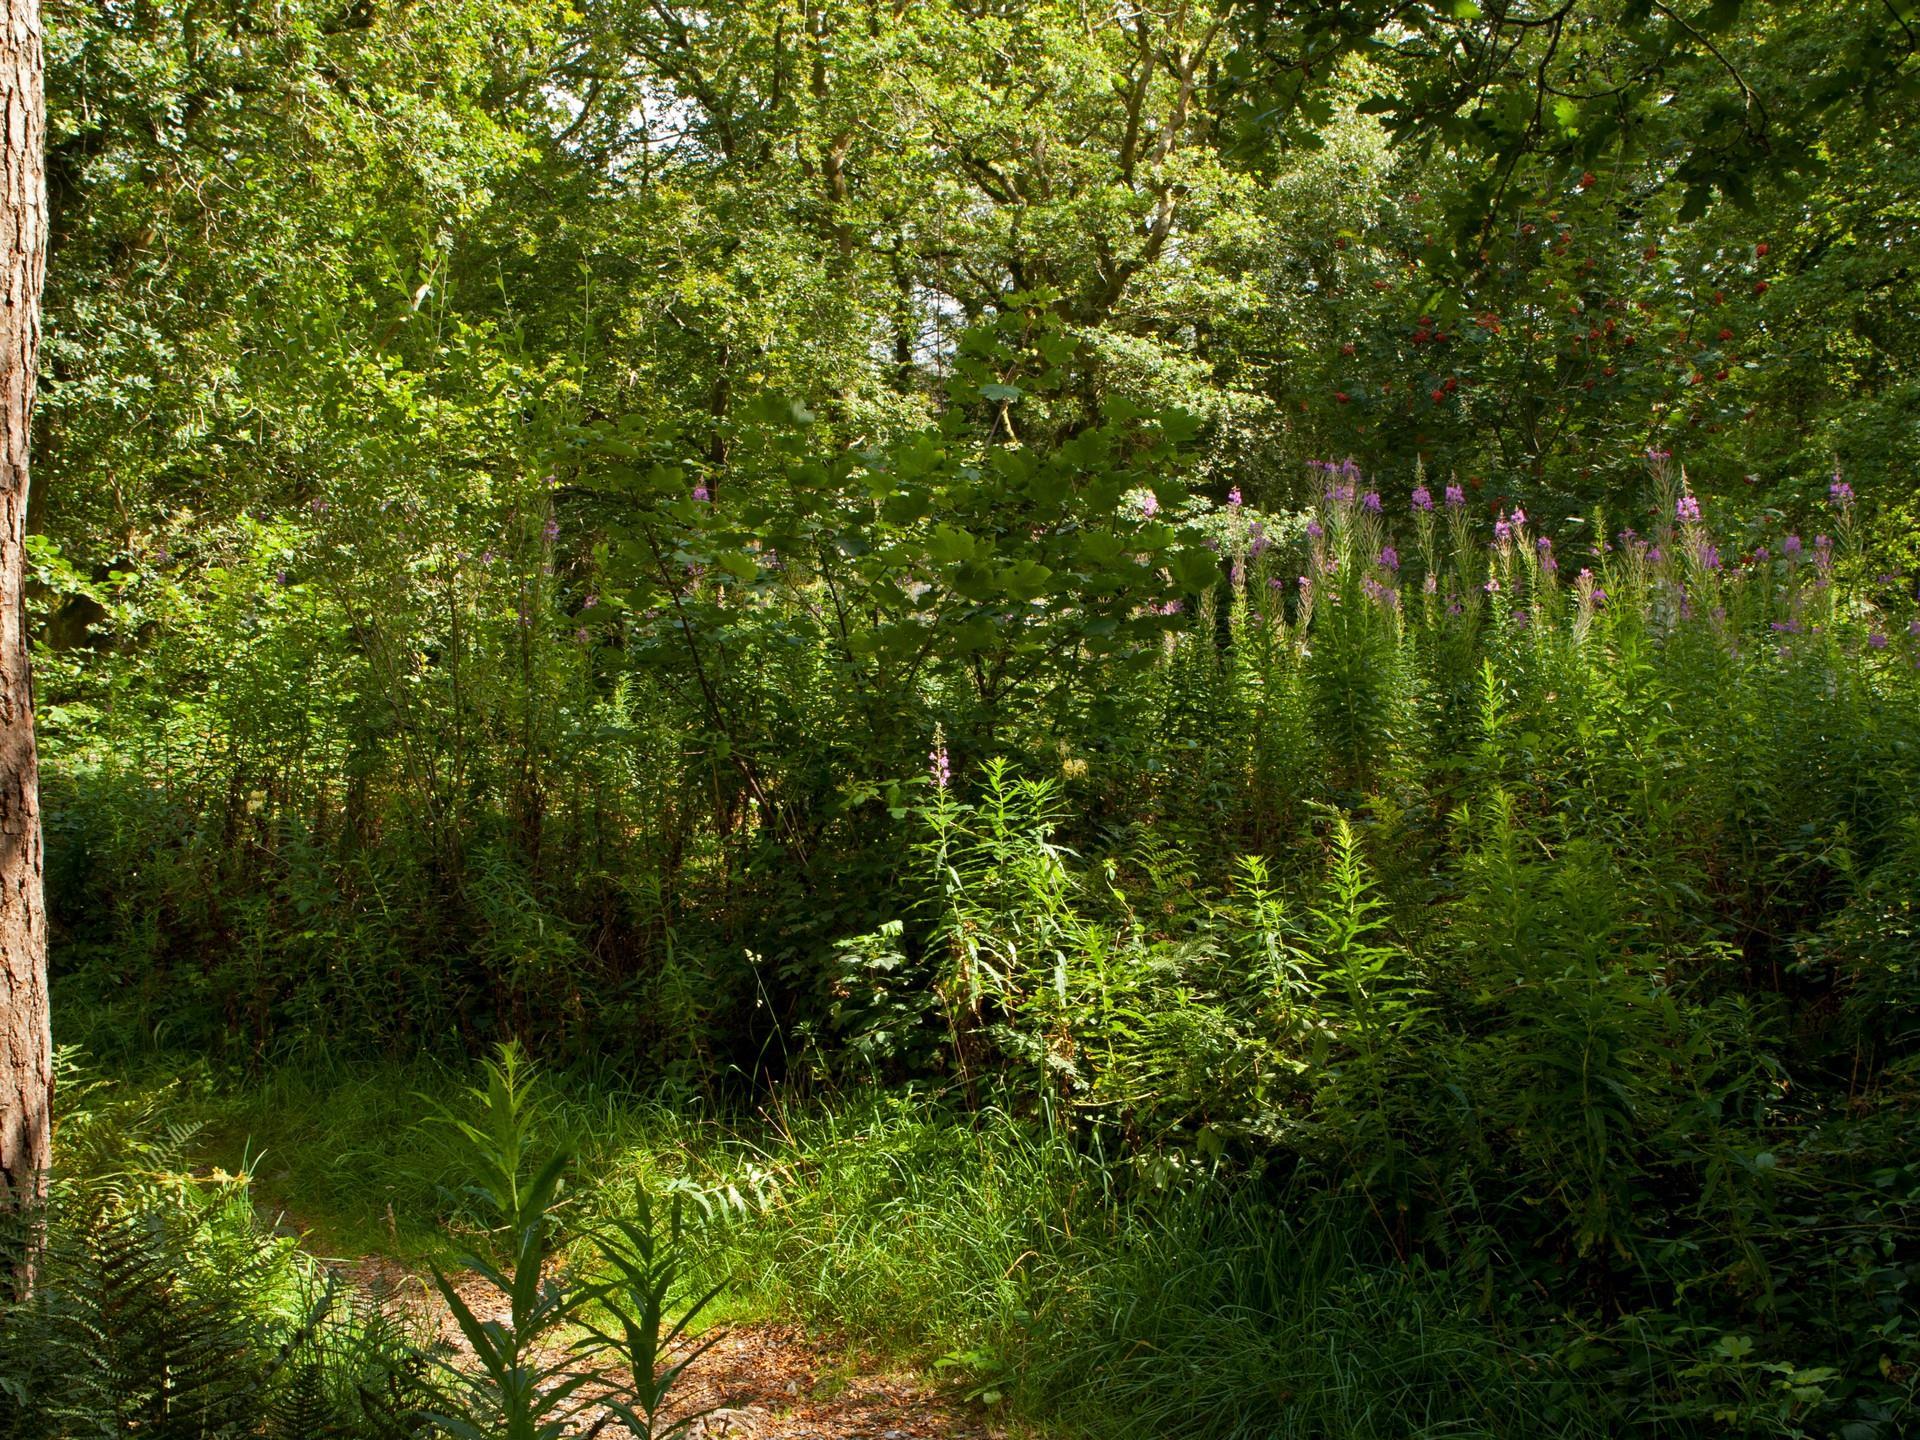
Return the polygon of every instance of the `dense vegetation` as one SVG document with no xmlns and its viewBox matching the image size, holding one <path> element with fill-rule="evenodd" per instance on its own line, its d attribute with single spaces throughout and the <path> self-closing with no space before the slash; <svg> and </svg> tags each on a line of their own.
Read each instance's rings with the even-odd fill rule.
<svg viewBox="0 0 1920 1440">
<path fill-rule="evenodd" d="M 346 1246 L 399 1245 L 451 1265 L 443 1224 L 515 1301 L 508 1341 L 590 1322 L 616 1335 L 637 1431 L 651 1369 L 631 1319 L 655 1281 L 899 1346 L 1040 1422 L 1135 1435 L 1907 1435 L 1920 1407 L 1920 362 L 1914 13 L 1910 5 L 1224 6 L 506 3 L 179 2 L 48 7 L 52 246 L 32 553 L 57 1037 L 69 1051 L 44 1286 L 0 1326 L 0 1431 L 25 1435 L 511 1433 L 506 1380 L 450 1379 L 392 1320 L 268 1231 L 256 1191 Z M 514 1283 L 558 1246 L 591 1278 L 569 1297 Z M 477 1099 L 457 1079 L 510 1041 Z"/>
</svg>

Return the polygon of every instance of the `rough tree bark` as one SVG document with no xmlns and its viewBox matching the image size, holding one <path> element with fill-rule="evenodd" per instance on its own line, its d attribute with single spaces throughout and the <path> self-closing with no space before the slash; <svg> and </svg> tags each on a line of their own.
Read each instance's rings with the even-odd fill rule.
<svg viewBox="0 0 1920 1440">
<path fill-rule="evenodd" d="M 0 273 L 0 974 L 0 1210 L 29 1210 L 43 1197 L 51 1156 L 52 1058 L 48 998 L 37 765 L 23 589 L 31 417 L 36 375 L 47 216 L 44 165 L 43 50 L 38 0 L 0 0 Z M 13 1259 L 13 1284 L 22 1291 L 32 1283 L 32 1246 Z"/>
</svg>

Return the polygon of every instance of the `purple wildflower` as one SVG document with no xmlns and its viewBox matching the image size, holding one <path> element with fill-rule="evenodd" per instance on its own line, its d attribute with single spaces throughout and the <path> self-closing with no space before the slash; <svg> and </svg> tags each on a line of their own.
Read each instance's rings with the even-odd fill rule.
<svg viewBox="0 0 1920 1440">
<path fill-rule="evenodd" d="M 1378 563 L 1382 568 L 1396 573 L 1400 567 L 1400 558 L 1394 546 L 1389 545 L 1383 547 L 1378 557 Z"/>
<path fill-rule="evenodd" d="M 1151 518 L 1158 514 L 1160 507 L 1157 496 L 1150 490 L 1143 494 L 1139 502 L 1139 507 L 1142 515 L 1147 518 Z"/>
<path fill-rule="evenodd" d="M 1511 527 L 1508 521 L 1503 518 L 1496 520 L 1494 527 L 1494 536 L 1496 543 L 1504 544 L 1510 541 L 1512 533 Z"/>
<path fill-rule="evenodd" d="M 1885 650 L 1888 646 L 1888 638 L 1884 633 L 1874 632 L 1868 636 L 1868 645 L 1875 650 Z"/>
<path fill-rule="evenodd" d="M 691 493 L 694 501 L 704 503 L 709 502 L 711 498 L 711 493 L 705 482 L 696 484 Z"/>
<path fill-rule="evenodd" d="M 1444 496 L 1445 504 L 1450 508 L 1459 508 L 1464 506 L 1466 502 L 1463 487 L 1457 484 L 1450 484 L 1446 487 Z"/>
<path fill-rule="evenodd" d="M 1363 497 L 1362 503 L 1370 513 L 1379 514 L 1382 508 L 1381 497 L 1377 491 L 1368 491 Z"/>
<path fill-rule="evenodd" d="M 1789 559 L 1795 559 L 1801 555 L 1804 546 L 1798 534 L 1788 534 L 1782 542 L 1782 554 Z"/>
<path fill-rule="evenodd" d="M 1676 500 L 1675 513 L 1676 519 L 1683 523 L 1691 523 L 1701 521 L 1701 511 L 1697 499 L 1690 495 L 1682 495 Z"/>
<path fill-rule="evenodd" d="M 1527 517 L 1523 511 L 1517 507 L 1511 512 L 1510 521 L 1515 528 L 1524 526 L 1527 522 Z"/>
<path fill-rule="evenodd" d="M 587 643 L 591 638 L 589 629 L 583 626 L 576 629 L 575 634 L 575 638 L 576 642 L 583 644 Z"/>
<path fill-rule="evenodd" d="M 548 544 L 552 544 L 557 540 L 560 528 L 556 519 L 549 516 L 543 527 L 543 537 Z"/>
<path fill-rule="evenodd" d="M 933 750 L 929 753 L 930 778 L 936 790 L 943 792 L 948 789 L 950 781 L 950 764 L 946 745 L 943 736 L 937 733 Z"/>
<path fill-rule="evenodd" d="M 1420 512 L 1431 512 L 1434 508 L 1431 493 L 1425 485 L 1419 485 L 1412 490 L 1411 501 L 1413 509 Z"/>
<path fill-rule="evenodd" d="M 1324 529 L 1317 520 L 1308 520 L 1306 527 L 1306 532 L 1310 539 L 1317 541 L 1324 537 Z"/>
<path fill-rule="evenodd" d="M 1240 508 L 1243 503 L 1242 491 L 1236 486 L 1230 489 L 1227 498 L 1227 505 L 1232 508 Z"/>
<path fill-rule="evenodd" d="M 1830 501 L 1843 511 L 1854 503 L 1854 492 L 1849 483 L 1840 479 L 1837 473 L 1829 488 Z"/>
</svg>

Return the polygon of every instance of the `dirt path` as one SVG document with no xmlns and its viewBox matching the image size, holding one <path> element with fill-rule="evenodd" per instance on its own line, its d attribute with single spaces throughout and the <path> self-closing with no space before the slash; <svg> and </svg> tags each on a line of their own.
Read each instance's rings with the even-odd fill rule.
<svg viewBox="0 0 1920 1440">
<path fill-rule="evenodd" d="M 691 1432 L 696 1440 L 1005 1440 L 1012 1432 L 986 1411 L 925 1376 L 894 1368 L 859 1350 L 811 1336 L 790 1323 L 760 1322 L 718 1326 L 704 1337 L 713 1343 L 691 1366 L 676 1393 L 668 1417 L 699 1414 Z M 344 1276 L 385 1304 L 403 1306 L 432 1326 L 455 1356 L 472 1353 L 425 1277 L 378 1256 L 337 1267 Z M 504 1311 L 504 1301 L 474 1276 L 458 1284 L 462 1297 L 484 1321 Z M 625 1434 L 618 1426 L 603 1435 Z"/>
</svg>

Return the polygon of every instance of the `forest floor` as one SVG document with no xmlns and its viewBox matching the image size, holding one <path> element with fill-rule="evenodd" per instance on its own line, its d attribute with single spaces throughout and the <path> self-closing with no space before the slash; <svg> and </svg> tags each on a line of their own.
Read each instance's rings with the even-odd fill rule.
<svg viewBox="0 0 1920 1440">
<path fill-rule="evenodd" d="M 692 1414 L 691 1440 L 1009 1440 L 1016 1435 L 1032 1440 L 1032 1430 L 1008 1426 L 932 1378 L 784 1321 L 717 1324 L 698 1339 L 709 1346 L 688 1369 L 668 1408 L 667 1421 Z M 434 1331 L 457 1363 L 472 1352 L 426 1276 L 386 1257 L 373 1256 L 338 1265 L 343 1275 L 385 1305 L 403 1307 Z M 474 1275 L 455 1282 L 462 1298 L 483 1321 L 504 1314 L 504 1299 Z M 583 1435 L 597 1416 L 590 1403 L 578 1427 Z M 617 1437 L 628 1433 L 617 1424 L 598 1432 Z"/>
</svg>

